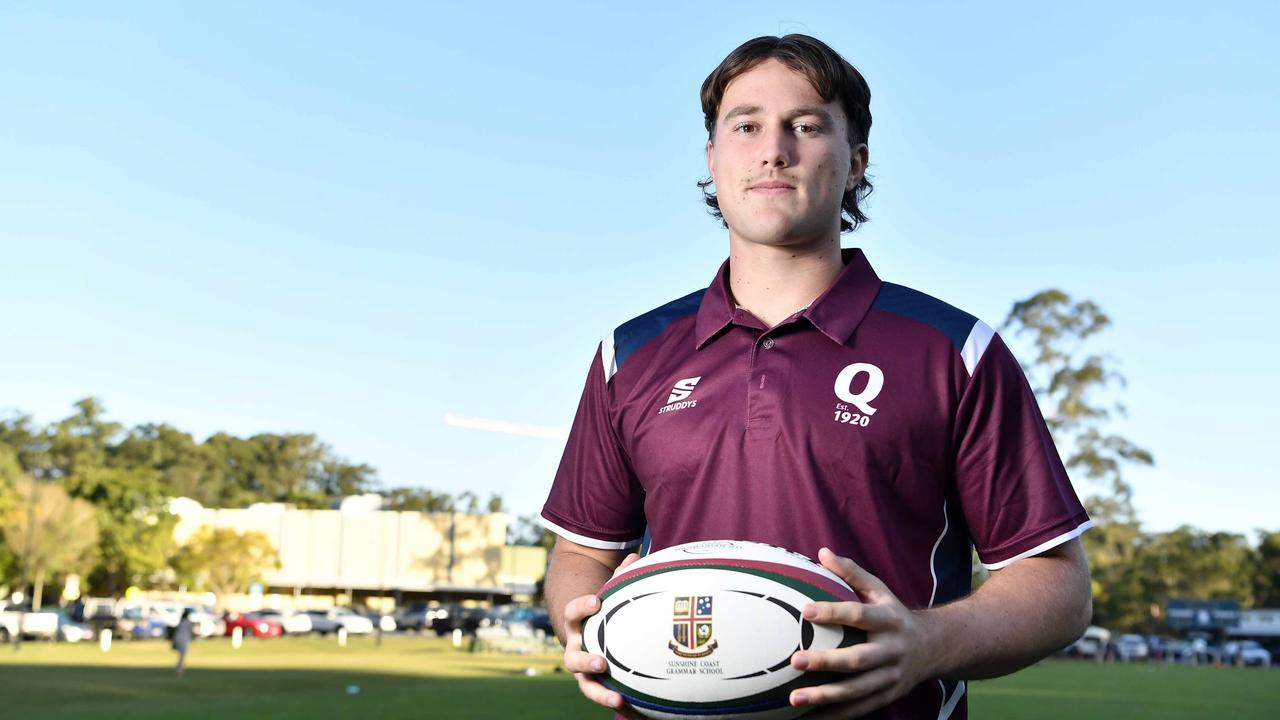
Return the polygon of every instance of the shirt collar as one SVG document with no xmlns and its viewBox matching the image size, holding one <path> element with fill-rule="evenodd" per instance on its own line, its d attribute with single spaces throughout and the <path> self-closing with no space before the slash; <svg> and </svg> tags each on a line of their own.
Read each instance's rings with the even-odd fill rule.
<svg viewBox="0 0 1280 720">
<path fill-rule="evenodd" d="M 842 259 L 845 266 L 832 285 L 806 309 L 799 313 L 830 339 L 839 344 L 845 344 L 867 313 L 880 289 L 881 283 L 861 249 L 842 249 Z M 733 321 L 736 310 L 729 287 L 729 261 L 725 260 L 701 300 L 695 324 L 697 346 L 700 350 Z"/>
</svg>

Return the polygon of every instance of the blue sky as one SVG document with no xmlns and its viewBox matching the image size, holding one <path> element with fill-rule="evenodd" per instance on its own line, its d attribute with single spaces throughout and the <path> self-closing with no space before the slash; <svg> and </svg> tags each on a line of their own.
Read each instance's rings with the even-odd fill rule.
<svg viewBox="0 0 1280 720">
<path fill-rule="evenodd" d="M 1014 3 L 811 3 L 794 10 L 748 1 L 727 6 L 486 5 L 223 3 L 203 8 L 167 3 L 10 3 L 0 10 L 0 302 L 5 311 L 0 357 L 0 405 L 53 421 L 84 395 L 98 396 L 121 423 L 164 421 L 195 434 L 314 431 L 342 456 L 377 466 L 384 484 L 500 492 L 516 513 L 536 512 L 549 486 L 595 345 L 615 324 L 706 284 L 727 252 L 725 231 L 705 215 L 695 183 L 705 175 L 698 85 L 726 53 L 751 36 L 799 31 L 820 36 L 864 71 L 873 91 L 871 222 L 844 242 L 864 249 L 882 277 L 926 291 L 997 324 L 1013 302 L 1049 286 L 1098 301 L 1116 322 L 1095 346 L 1114 355 L 1130 382 L 1122 394 L 1131 416 L 1114 428 L 1156 453 L 1156 468 L 1129 472 L 1141 517 L 1149 528 L 1277 529 L 1280 483 L 1264 457 L 1280 398 L 1275 329 L 1280 262 L 1270 210 L 1280 159 L 1280 55 L 1271 36 L 1280 15 L 1274 4 L 1083 3 L 1051 8 Z M 486 431 L 459 417 L 504 422 L 531 435 Z"/>
</svg>

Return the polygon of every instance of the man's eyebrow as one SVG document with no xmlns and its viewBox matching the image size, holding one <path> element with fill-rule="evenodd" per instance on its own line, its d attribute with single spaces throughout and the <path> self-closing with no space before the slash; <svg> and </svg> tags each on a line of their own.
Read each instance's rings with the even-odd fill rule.
<svg viewBox="0 0 1280 720">
<path fill-rule="evenodd" d="M 828 124 L 833 123 L 833 117 L 825 108 L 819 107 L 801 107 L 793 110 L 791 114 L 793 117 L 808 116 L 814 116 Z"/>
<path fill-rule="evenodd" d="M 792 110 L 787 114 L 792 117 L 815 116 L 825 123 L 830 124 L 834 121 L 829 111 L 820 106 L 804 106 Z M 761 107 L 753 105 L 740 105 L 727 112 L 723 117 L 723 121 L 727 121 L 737 116 L 750 115 L 761 112 Z"/>
<path fill-rule="evenodd" d="M 740 105 L 729 111 L 722 119 L 726 121 L 740 115 L 750 115 L 760 112 L 761 108 L 759 106 L 749 105 Z"/>
</svg>

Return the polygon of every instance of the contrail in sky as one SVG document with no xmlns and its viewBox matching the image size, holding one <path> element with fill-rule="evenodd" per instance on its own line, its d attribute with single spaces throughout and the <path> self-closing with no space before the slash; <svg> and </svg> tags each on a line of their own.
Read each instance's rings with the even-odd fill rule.
<svg viewBox="0 0 1280 720">
<path fill-rule="evenodd" d="M 463 417 L 451 414 L 445 414 L 444 421 L 446 425 L 499 433 L 546 439 L 561 440 L 567 438 L 569 429 L 557 427 L 532 425 L 502 420 L 470 417 Z"/>
</svg>

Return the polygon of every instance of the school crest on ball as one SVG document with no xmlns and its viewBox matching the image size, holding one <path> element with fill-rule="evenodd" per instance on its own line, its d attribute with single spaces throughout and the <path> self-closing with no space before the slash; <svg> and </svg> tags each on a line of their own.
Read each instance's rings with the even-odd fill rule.
<svg viewBox="0 0 1280 720">
<path fill-rule="evenodd" d="M 668 648 L 678 656 L 686 658 L 699 658 L 708 656 L 716 650 L 719 642 L 712 637 L 713 629 L 713 596 L 676 596 L 674 600 L 672 632 L 673 639 L 668 643 Z"/>
</svg>

